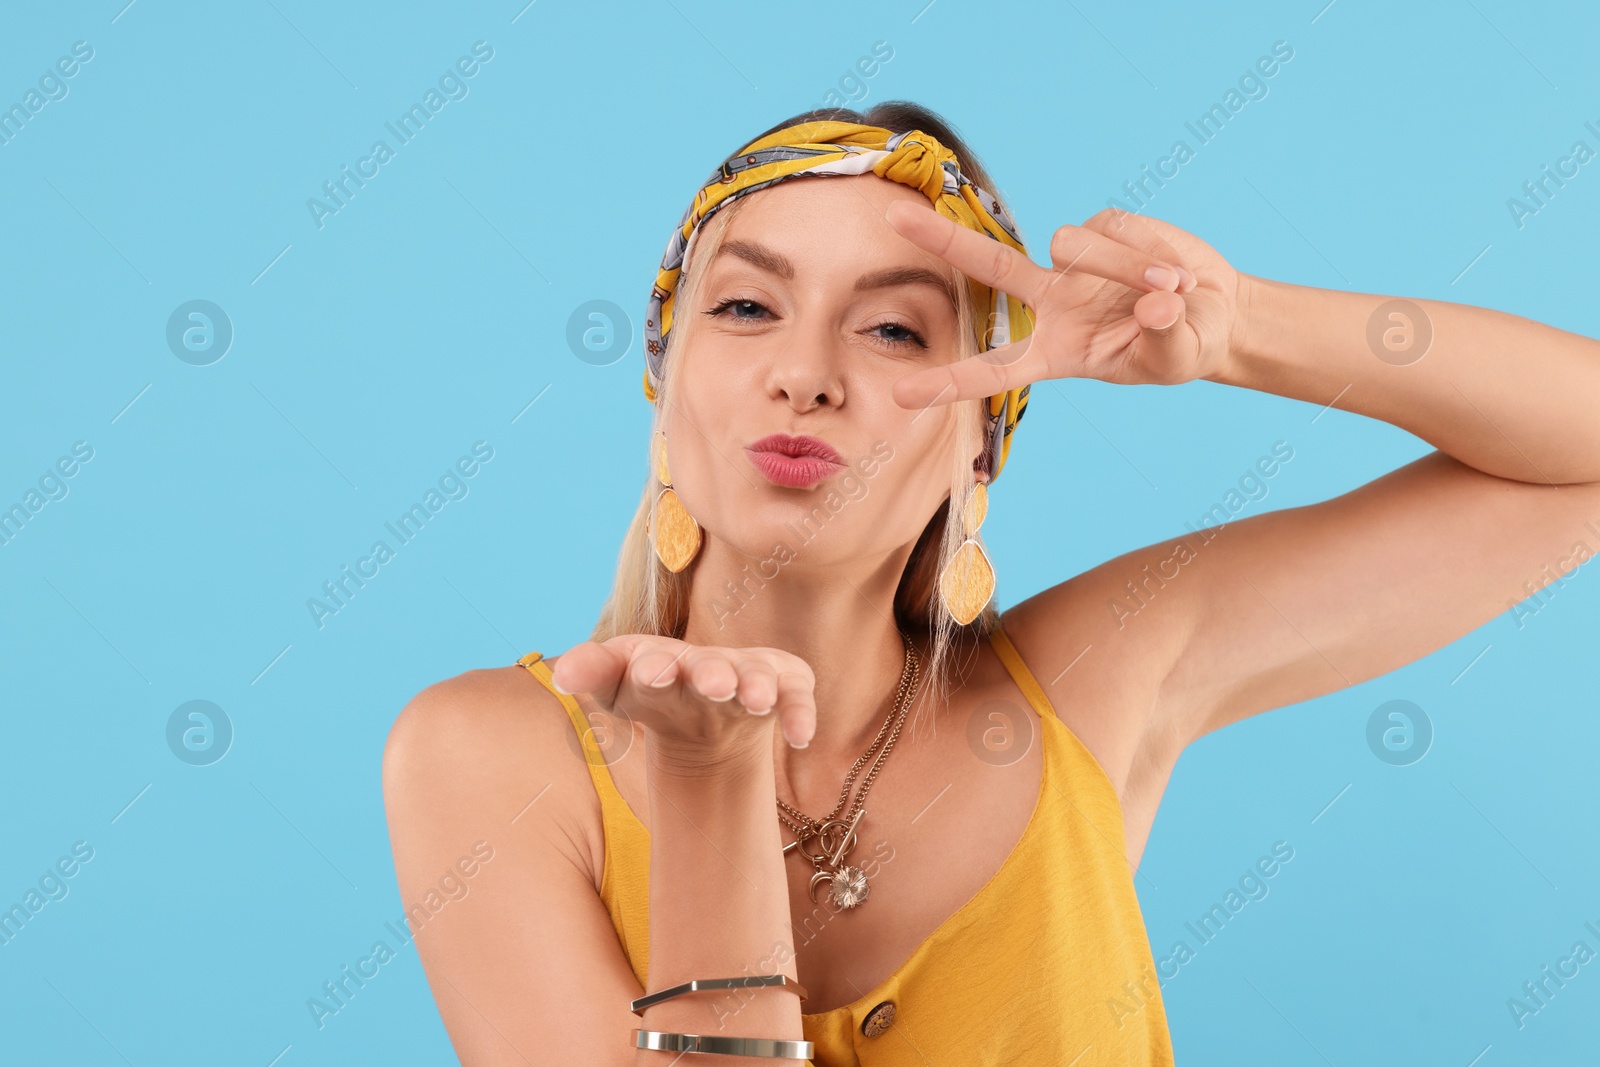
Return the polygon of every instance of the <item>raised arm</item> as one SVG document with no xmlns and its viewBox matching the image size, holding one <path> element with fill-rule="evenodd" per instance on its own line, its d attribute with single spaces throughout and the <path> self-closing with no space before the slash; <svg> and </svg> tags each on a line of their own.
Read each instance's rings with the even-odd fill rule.
<svg viewBox="0 0 1600 1067">
<path fill-rule="evenodd" d="M 1331 501 L 1231 521 L 1209 541 L 1186 535 L 1196 559 L 1160 597 L 1183 633 L 1159 707 L 1164 728 L 1188 740 L 1249 715 L 1359 683 L 1418 659 L 1507 611 L 1600 551 L 1600 342 L 1517 316 L 1469 305 L 1323 290 L 1246 277 L 1235 345 L 1209 380 L 1268 391 L 1389 421 L 1437 447 L 1436 451 Z"/>
<path fill-rule="evenodd" d="M 1467 466 L 1499 478 L 1547 486 L 1600 482 L 1600 341 L 1513 314 L 1460 303 L 1320 289 L 1241 275 L 1235 329 L 1229 350 L 1205 376 L 1206 380 L 1274 393 L 1379 419 L 1407 430 Z"/>
<path fill-rule="evenodd" d="M 1096 655 L 1116 654 L 1160 680 L 1138 721 L 1113 723 L 1104 747 L 1126 762 L 1168 767 L 1189 741 L 1240 718 L 1355 684 L 1416 660 L 1518 604 L 1600 551 L 1600 342 L 1514 315 L 1468 305 L 1294 286 L 1238 273 L 1206 242 L 1160 220 L 1107 210 L 1052 237 L 1050 270 L 934 214 L 897 205 L 888 218 L 907 239 L 990 285 L 1024 297 L 1037 316 L 1033 334 L 973 358 L 915 372 L 896 385 L 896 400 L 907 406 L 971 399 L 1052 377 L 1091 377 L 1122 384 L 1180 384 L 1197 378 L 1271 392 L 1388 421 L 1434 445 L 1438 451 L 1327 502 L 1230 521 L 1218 531 L 1172 538 L 1125 554 L 1034 596 L 1014 614 L 1041 674 L 1056 678 L 1099 637 Z M 1152 258 L 1192 273 L 1179 284 L 1157 267 L 1142 287 L 1134 271 Z"/>
<path fill-rule="evenodd" d="M 1107 743 L 1165 767 L 1195 738 L 1252 715 L 1348 687 L 1414 662 L 1516 606 L 1600 552 L 1600 342 L 1480 307 L 1311 289 L 1241 276 L 1241 315 L 1230 359 L 1206 378 L 1327 404 L 1394 422 L 1440 449 L 1328 501 L 1228 521 L 1129 552 L 1034 597 L 1025 613 L 1037 631 L 1072 633 L 1068 620 L 1096 614 L 1097 655 L 1120 654 L 1161 675 L 1144 720 L 1119 724 L 1122 734 Z M 1054 676 L 1089 642 L 1083 638 L 1037 652 L 1041 669 Z M 1376 354 L 1367 341 L 1373 313 L 1396 347 Z M 1404 347 L 1431 333 L 1425 353 Z"/>
</svg>

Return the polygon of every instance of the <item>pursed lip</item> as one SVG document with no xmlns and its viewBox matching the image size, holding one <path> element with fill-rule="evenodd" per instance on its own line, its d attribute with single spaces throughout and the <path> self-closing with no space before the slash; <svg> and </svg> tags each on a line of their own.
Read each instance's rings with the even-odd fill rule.
<svg viewBox="0 0 1600 1067">
<path fill-rule="evenodd" d="M 745 447 L 746 454 L 753 465 L 775 484 L 804 489 L 831 476 L 846 468 L 842 456 L 826 442 L 814 437 L 772 434 Z"/>
<path fill-rule="evenodd" d="M 794 436 L 778 433 L 766 436 L 750 444 L 747 448 L 752 451 L 763 452 L 773 452 L 793 457 L 815 457 L 834 464 L 843 465 L 843 458 L 830 444 L 818 438 L 809 436 Z"/>
</svg>

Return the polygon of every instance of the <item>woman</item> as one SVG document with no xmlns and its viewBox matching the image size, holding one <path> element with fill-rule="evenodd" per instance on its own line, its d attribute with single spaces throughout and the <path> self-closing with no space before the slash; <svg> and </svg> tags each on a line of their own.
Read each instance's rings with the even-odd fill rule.
<svg viewBox="0 0 1600 1067">
<path fill-rule="evenodd" d="M 1171 769 L 1189 743 L 1236 720 L 1350 686 L 1426 656 L 1521 600 L 1547 560 L 1570 562 L 1600 508 L 1600 352 L 1593 341 L 1484 308 L 1297 287 L 1239 273 L 1202 240 L 1157 220 L 1108 211 L 1054 232 L 1048 269 L 1031 262 L 979 161 L 937 115 L 896 101 L 865 112 L 815 111 L 774 126 L 713 173 L 673 237 L 650 301 L 644 387 L 656 410 L 646 488 L 593 639 L 551 658 L 532 651 L 513 667 L 468 672 L 423 690 L 398 717 L 384 757 L 385 790 L 398 878 L 438 1007 L 464 1064 L 670 1064 L 690 1050 L 719 1064 L 1170 1064 L 1172 1048 L 1132 879 Z M 1384 418 L 1439 450 L 1321 505 L 1270 512 L 1133 550 L 999 612 L 977 531 L 1033 382 L 1062 376 L 1130 384 L 1229 383 Z M 441 869 L 470 897 L 435 906 Z M 998 490 L 995 507 L 1027 507 Z"/>
</svg>

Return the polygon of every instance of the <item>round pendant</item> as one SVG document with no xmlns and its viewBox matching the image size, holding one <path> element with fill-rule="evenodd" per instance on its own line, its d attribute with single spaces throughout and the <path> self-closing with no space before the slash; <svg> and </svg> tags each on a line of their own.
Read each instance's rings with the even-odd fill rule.
<svg viewBox="0 0 1600 1067">
<path fill-rule="evenodd" d="M 830 880 L 830 889 L 834 903 L 842 908 L 853 908 L 866 900 L 870 890 L 865 873 L 858 867 L 846 866 L 839 869 Z"/>
</svg>

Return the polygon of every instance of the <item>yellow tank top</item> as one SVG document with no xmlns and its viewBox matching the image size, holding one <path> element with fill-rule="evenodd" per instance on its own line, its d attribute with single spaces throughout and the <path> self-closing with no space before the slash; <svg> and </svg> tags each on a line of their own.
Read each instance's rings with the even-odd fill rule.
<svg viewBox="0 0 1600 1067">
<path fill-rule="evenodd" d="M 1029 1067 L 1171 1067 L 1174 1061 L 1159 985 L 1126 851 L 1121 806 L 1114 787 L 1093 755 L 1059 717 L 1003 630 L 997 628 L 988 640 L 1042 721 L 1043 777 L 1030 822 L 1002 866 L 980 890 L 931 933 L 895 971 L 860 999 L 827 1012 L 802 1015 L 804 1037 L 815 1044 L 809 1067 L 925 1067 L 929 1064 L 998 1065 Z M 579 737 L 601 806 L 606 851 L 600 892 L 624 952 L 642 988 L 648 976 L 649 832 L 617 790 L 585 716 L 574 698 L 555 691 L 542 654 L 532 651 L 518 661 L 560 698 Z"/>
</svg>

